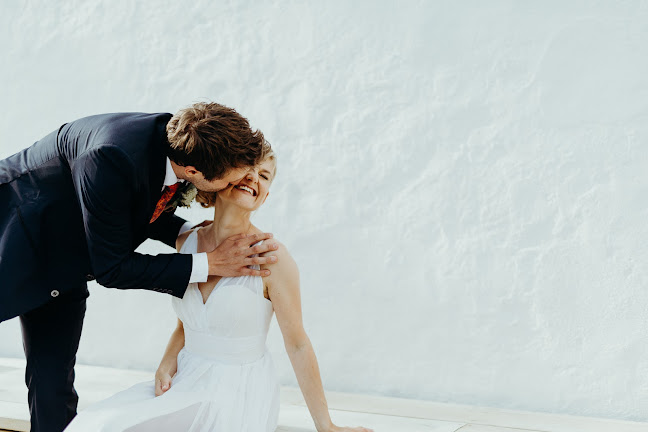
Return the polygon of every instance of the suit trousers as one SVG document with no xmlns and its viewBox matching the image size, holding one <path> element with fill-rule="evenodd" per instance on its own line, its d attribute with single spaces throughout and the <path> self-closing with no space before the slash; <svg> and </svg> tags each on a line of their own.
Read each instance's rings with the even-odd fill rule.
<svg viewBox="0 0 648 432">
<path fill-rule="evenodd" d="M 73 385 L 75 376 L 74 367 L 86 309 L 87 286 L 58 295 L 58 291 L 52 291 L 52 300 L 47 303 L 20 316 L 24 349 L 27 361 L 25 379 L 28 390 L 28 399 L 30 411 L 32 432 L 62 432 L 76 414 L 78 397 Z"/>
</svg>

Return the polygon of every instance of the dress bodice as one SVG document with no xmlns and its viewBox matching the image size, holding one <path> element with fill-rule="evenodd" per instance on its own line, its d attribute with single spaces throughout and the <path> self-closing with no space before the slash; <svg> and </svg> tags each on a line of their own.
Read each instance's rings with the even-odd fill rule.
<svg viewBox="0 0 648 432">
<path fill-rule="evenodd" d="M 263 356 L 266 338 L 273 313 L 272 303 L 264 297 L 264 280 L 258 276 L 242 276 L 240 277 L 223 277 L 216 284 L 205 303 L 197 283 L 190 283 L 182 299 L 173 298 L 173 307 L 178 317 L 183 323 L 185 334 L 185 348 L 194 353 L 215 360 L 232 363 L 248 363 L 256 360 Z M 188 254 L 197 252 L 198 236 L 196 230 L 188 236 L 180 252 Z"/>
<path fill-rule="evenodd" d="M 136 430 L 142 432 L 183 431 L 192 432 L 239 431 L 272 432 L 277 428 L 280 403 L 279 384 L 271 355 L 264 346 L 273 311 L 272 303 L 263 296 L 263 281 L 261 277 L 224 277 L 216 285 L 204 305 L 198 284 L 190 283 L 182 299 L 173 298 L 173 307 L 184 325 L 185 345 L 177 355 L 177 371 L 173 378 L 171 387 L 160 397 L 155 397 L 155 381 L 150 381 L 138 384 L 84 410 L 73 421 L 65 432 L 123 432 Z M 197 233 L 192 231 L 181 249 L 181 253 L 195 253 L 197 249 Z"/>
</svg>

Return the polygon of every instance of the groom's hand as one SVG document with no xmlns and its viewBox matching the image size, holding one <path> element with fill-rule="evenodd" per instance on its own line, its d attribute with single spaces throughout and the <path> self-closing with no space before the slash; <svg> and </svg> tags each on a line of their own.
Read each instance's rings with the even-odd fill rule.
<svg viewBox="0 0 648 432">
<path fill-rule="evenodd" d="M 228 238 L 215 249 L 208 253 L 209 270 L 209 274 L 228 277 L 232 277 L 248 275 L 253 276 L 270 276 L 270 270 L 256 270 L 248 268 L 248 266 L 270 264 L 277 262 L 277 256 L 262 257 L 264 256 L 252 257 L 250 255 L 262 254 L 271 251 L 277 250 L 278 246 L 272 239 L 272 234 L 268 233 L 254 234 L 249 235 L 241 234 L 234 236 Z M 252 247 L 252 245 L 262 240 L 266 240 L 263 244 Z"/>
</svg>

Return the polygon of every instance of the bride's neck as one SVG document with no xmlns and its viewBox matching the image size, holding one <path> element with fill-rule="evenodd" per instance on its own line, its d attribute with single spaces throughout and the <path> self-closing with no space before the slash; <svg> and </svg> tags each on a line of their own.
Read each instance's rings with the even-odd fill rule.
<svg viewBox="0 0 648 432">
<path fill-rule="evenodd" d="M 219 244 L 229 237 L 238 234 L 248 234 L 252 229 L 252 225 L 250 220 L 251 212 L 234 205 L 217 199 L 214 209 L 214 222 L 206 228 L 209 228 L 205 234 L 208 234 L 209 238 Z"/>
</svg>

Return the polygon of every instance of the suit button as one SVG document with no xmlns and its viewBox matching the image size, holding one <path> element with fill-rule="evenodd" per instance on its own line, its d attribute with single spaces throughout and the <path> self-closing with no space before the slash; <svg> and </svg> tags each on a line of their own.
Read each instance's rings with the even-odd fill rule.
<svg viewBox="0 0 648 432">
<path fill-rule="evenodd" d="M 59 291 L 57 290 L 52 290 L 51 293 L 51 297 L 53 297 L 54 298 L 59 296 Z"/>
<path fill-rule="evenodd" d="M 88 281 L 92 281 L 96 278 L 91 274 L 87 274 L 86 276 L 86 280 Z"/>
</svg>

